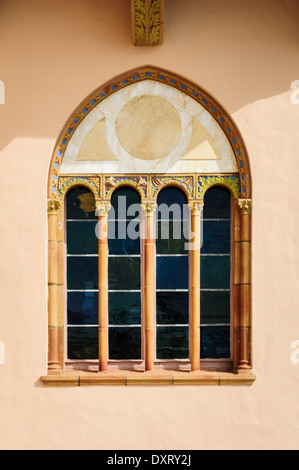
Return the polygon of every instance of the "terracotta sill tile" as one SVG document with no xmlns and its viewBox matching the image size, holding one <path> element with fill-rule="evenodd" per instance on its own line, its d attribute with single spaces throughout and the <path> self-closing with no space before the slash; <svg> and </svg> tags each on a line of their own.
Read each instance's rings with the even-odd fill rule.
<svg viewBox="0 0 299 470">
<path fill-rule="evenodd" d="M 85 372 L 80 373 L 80 386 L 93 385 L 126 385 L 126 371 L 120 370 L 119 371 L 99 372 L 92 373 L 92 372 Z"/>
<path fill-rule="evenodd" d="M 156 371 L 141 372 L 131 371 L 127 371 L 127 377 L 126 384 L 129 385 L 173 385 L 173 376 L 171 371 L 165 370 L 158 370 Z"/>
<path fill-rule="evenodd" d="M 227 372 L 207 371 L 190 372 L 163 370 L 157 370 L 149 372 L 145 372 L 118 370 L 119 371 L 99 372 L 87 372 L 69 371 L 63 374 L 57 375 L 49 375 L 41 377 L 43 384 L 49 386 L 88 386 L 92 385 L 103 386 L 121 385 L 136 386 L 173 386 L 184 385 L 188 386 L 192 385 L 217 386 L 250 386 L 255 382 L 256 376 L 250 371 L 243 374 L 236 374 Z"/>
</svg>

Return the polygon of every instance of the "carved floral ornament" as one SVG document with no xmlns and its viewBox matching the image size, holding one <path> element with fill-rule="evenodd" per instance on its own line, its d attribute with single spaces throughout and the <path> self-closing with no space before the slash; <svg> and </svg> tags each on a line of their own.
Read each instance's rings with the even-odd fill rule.
<svg viewBox="0 0 299 470">
<path fill-rule="evenodd" d="M 48 212 L 49 214 L 57 212 L 61 205 L 61 201 L 56 199 L 49 199 L 48 202 Z"/>
<path fill-rule="evenodd" d="M 238 204 L 241 210 L 245 214 L 249 214 L 251 210 L 252 204 L 252 200 L 250 199 L 239 199 L 238 202 Z"/>
<path fill-rule="evenodd" d="M 132 35 L 133 43 L 137 46 L 155 46 L 163 43 L 163 34 L 164 0 L 131 0 L 132 28 Z"/>
</svg>

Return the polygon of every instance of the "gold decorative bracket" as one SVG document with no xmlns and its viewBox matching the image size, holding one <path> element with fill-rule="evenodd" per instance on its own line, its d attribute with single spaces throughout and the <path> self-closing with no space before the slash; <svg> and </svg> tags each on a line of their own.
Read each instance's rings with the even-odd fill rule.
<svg viewBox="0 0 299 470">
<path fill-rule="evenodd" d="M 132 38 L 135 46 L 153 46 L 163 44 L 164 4 L 164 0 L 131 0 L 132 30 Z"/>
</svg>

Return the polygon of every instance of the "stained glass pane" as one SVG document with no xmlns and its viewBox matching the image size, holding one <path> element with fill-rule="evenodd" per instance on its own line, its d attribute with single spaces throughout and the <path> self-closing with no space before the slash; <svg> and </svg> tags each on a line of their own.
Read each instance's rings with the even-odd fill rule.
<svg viewBox="0 0 299 470">
<path fill-rule="evenodd" d="M 200 309 L 201 317 L 201 324 L 217 324 L 230 323 L 230 292 L 225 292 L 217 291 L 207 292 L 203 291 L 205 292 L 201 292 L 201 311 Z"/>
<path fill-rule="evenodd" d="M 68 257 L 67 262 L 67 281 L 68 289 L 73 290 L 92 290 L 98 288 L 98 257 Z"/>
<path fill-rule="evenodd" d="M 140 280 L 140 257 L 129 258 L 127 257 L 109 257 L 109 272 L 108 276 L 109 282 L 109 290 L 136 290 L 140 289 L 141 285 Z"/>
<path fill-rule="evenodd" d="M 164 327 L 157 326 L 157 359 L 188 359 L 189 355 L 189 327 Z"/>
<path fill-rule="evenodd" d="M 201 358 L 204 359 L 220 359 L 218 358 L 229 359 L 230 357 L 230 326 L 225 327 L 210 326 L 206 327 L 201 327 Z"/>
<path fill-rule="evenodd" d="M 157 292 L 157 324 L 165 325 L 170 324 L 174 325 L 187 324 L 189 323 L 189 292 Z"/>
<path fill-rule="evenodd" d="M 108 232 L 109 255 L 118 255 L 116 254 L 125 255 L 140 254 L 140 222 L 134 221 L 109 221 Z"/>
<path fill-rule="evenodd" d="M 230 257 L 224 256 L 201 256 L 201 289 L 230 289 Z"/>
<path fill-rule="evenodd" d="M 68 327 L 67 331 L 68 339 L 68 359 L 87 360 L 92 360 L 98 358 L 99 343 L 98 336 L 98 328 L 92 327 Z"/>
<path fill-rule="evenodd" d="M 171 257 L 163 256 L 156 258 L 157 276 L 157 289 L 188 289 L 188 256 L 177 256 Z"/>
<path fill-rule="evenodd" d="M 95 232 L 97 222 L 89 221 L 87 222 L 67 222 L 67 250 L 68 254 L 98 254 L 98 239 Z"/>
<path fill-rule="evenodd" d="M 188 230 L 189 226 L 188 221 L 184 223 L 183 221 L 163 221 L 157 223 L 157 233 L 156 250 L 157 254 L 187 254 L 189 250 L 186 250 L 186 243 L 188 243 Z"/>
<path fill-rule="evenodd" d="M 98 325 L 98 292 L 68 292 L 68 303 L 67 307 L 68 317 L 68 325 Z"/>
<path fill-rule="evenodd" d="M 75 188 L 70 190 L 67 194 L 66 199 L 66 209 L 67 219 L 97 219 L 94 197 L 91 191 L 87 189 L 83 188 Z"/>
<path fill-rule="evenodd" d="M 123 187 L 115 190 L 111 198 L 111 205 L 113 210 L 109 211 L 109 219 L 131 219 L 140 218 L 140 197 L 137 191 L 132 188 L 128 187 Z"/>
<path fill-rule="evenodd" d="M 230 221 L 215 221 L 204 221 L 203 226 L 203 243 L 201 253 L 206 254 L 206 253 L 217 254 L 230 254 L 231 248 L 231 238 Z"/>
<path fill-rule="evenodd" d="M 109 325 L 141 325 L 141 297 L 140 292 L 119 292 L 115 293 L 111 292 L 109 294 Z"/>
<path fill-rule="evenodd" d="M 206 193 L 204 199 L 204 206 L 203 215 L 204 219 L 231 219 L 231 193 L 226 187 L 216 186 L 209 189 Z"/>
<path fill-rule="evenodd" d="M 109 327 L 109 358 L 112 360 L 136 360 L 141 359 L 141 327 Z"/>
</svg>

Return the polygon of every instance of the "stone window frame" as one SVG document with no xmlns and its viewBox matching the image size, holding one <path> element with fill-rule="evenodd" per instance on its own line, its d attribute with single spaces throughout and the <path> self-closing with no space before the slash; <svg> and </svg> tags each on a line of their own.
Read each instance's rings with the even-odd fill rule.
<svg viewBox="0 0 299 470">
<path fill-rule="evenodd" d="M 217 101 L 197 85 L 173 73 L 150 66 L 146 66 L 126 73 L 105 84 L 83 102 L 67 122 L 55 146 L 50 167 L 48 190 L 48 362 L 47 375 L 41 377 L 45 385 L 110 385 L 174 385 L 178 384 L 209 385 L 252 385 L 256 378 L 252 371 L 251 259 L 251 178 L 247 150 L 237 127 L 230 116 Z M 104 337 L 99 357 L 99 372 L 65 369 L 65 292 L 64 237 L 65 195 L 70 188 L 77 186 L 85 186 L 92 191 L 95 197 L 99 220 L 107 218 L 112 191 L 121 184 L 130 185 L 139 191 L 148 227 L 153 223 L 156 197 L 159 191 L 168 185 L 177 185 L 187 194 L 193 227 L 198 227 L 205 190 L 214 185 L 223 185 L 229 188 L 234 196 L 233 224 L 234 230 L 234 268 L 232 292 L 233 327 L 233 372 L 218 370 L 200 370 L 200 361 L 198 355 L 193 353 L 199 343 L 199 329 L 198 316 L 191 317 L 191 372 L 185 372 L 178 370 L 154 370 L 151 353 L 145 352 L 145 372 L 126 370 L 107 370 L 107 345 Z M 122 87 L 148 78 L 175 86 L 200 102 L 218 121 L 231 143 L 238 165 L 238 173 L 230 175 L 226 174 L 134 175 L 60 175 L 59 172 L 64 152 L 70 138 L 76 127 L 97 102 Z M 99 243 L 99 256 L 105 258 L 107 251 L 107 244 Z M 198 291 L 198 285 L 190 289 L 190 299 L 195 305 L 198 299 L 192 299 L 192 291 Z M 106 331 L 107 315 L 104 326 L 100 328 L 100 335 L 107 337 Z M 195 251 L 190 257 L 192 265 L 200 254 Z M 100 309 L 107 310 L 104 295 Z M 148 239 L 148 251 L 152 250 L 152 242 Z M 147 339 L 148 349 L 152 350 L 151 340 Z M 239 185 L 235 185 L 238 178 Z M 105 270 L 105 264 L 101 267 Z"/>
</svg>

